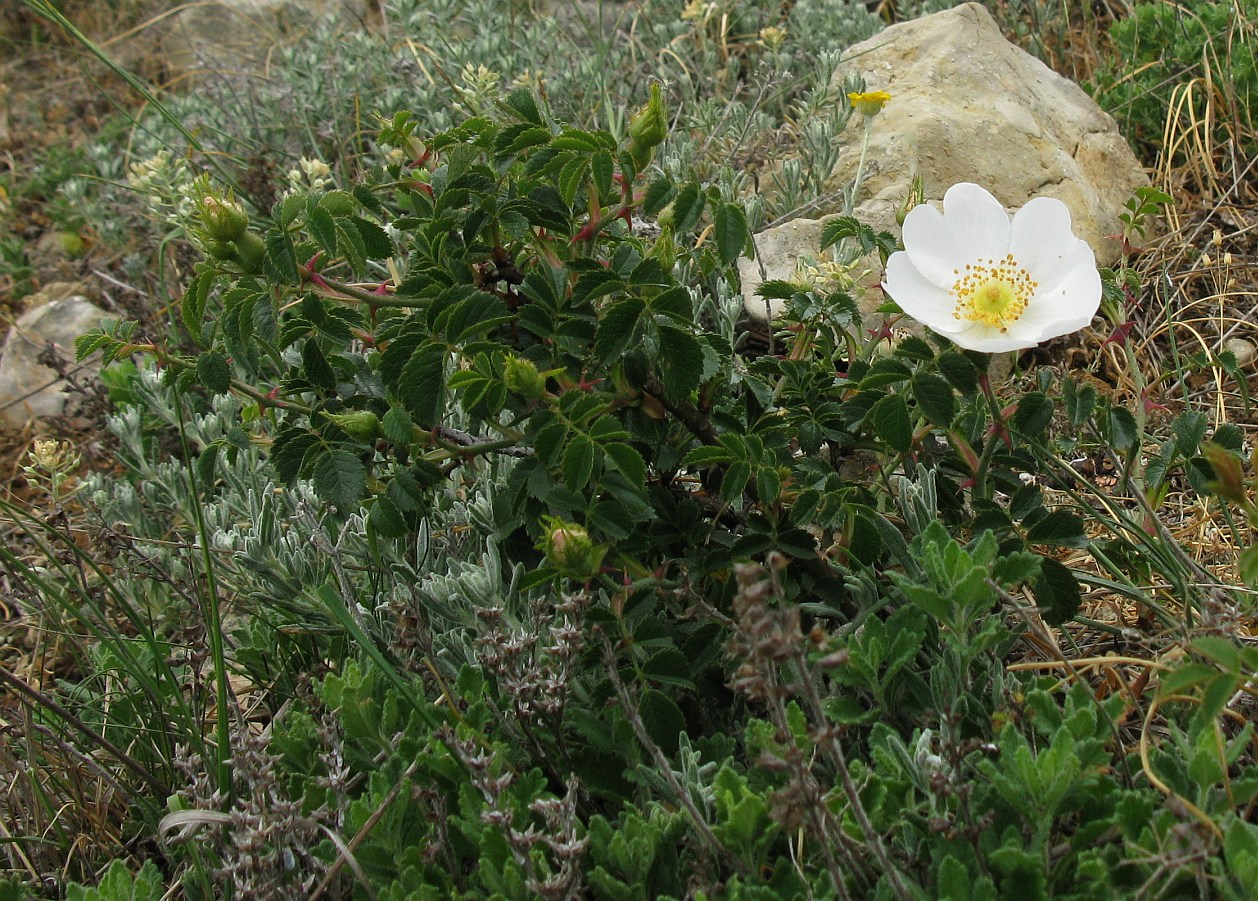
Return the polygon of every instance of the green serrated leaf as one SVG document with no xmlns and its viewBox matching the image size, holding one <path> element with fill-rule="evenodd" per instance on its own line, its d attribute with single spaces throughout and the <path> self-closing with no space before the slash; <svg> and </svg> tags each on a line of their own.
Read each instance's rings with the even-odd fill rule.
<svg viewBox="0 0 1258 901">
<path fill-rule="evenodd" d="M 1190 457 L 1196 454 L 1206 434 L 1209 424 L 1209 417 L 1202 411 L 1186 411 L 1178 416 L 1172 423 L 1172 429 L 1175 434 L 1175 449 L 1180 456 Z"/>
<path fill-rule="evenodd" d="M 545 124 L 532 94 L 527 88 L 517 88 L 508 95 L 504 102 L 504 106 L 524 121 L 534 125 L 541 126 Z"/>
<path fill-rule="evenodd" d="M 559 149 L 592 152 L 604 149 L 602 142 L 592 133 L 566 127 L 560 134 L 551 140 L 551 146 Z"/>
<path fill-rule="evenodd" d="M 335 257 L 338 252 L 336 223 L 333 217 L 327 210 L 320 207 L 307 210 L 306 220 L 307 228 L 314 240 L 323 251 L 331 257 Z"/>
<path fill-rule="evenodd" d="M 642 207 L 644 215 L 651 216 L 658 215 L 672 199 L 675 192 L 675 186 L 666 176 L 659 176 L 649 184 L 645 193 Z"/>
<path fill-rule="evenodd" d="M 610 360 L 621 355 L 634 336 L 638 322 L 646 306 L 641 297 L 634 295 L 613 303 L 606 308 L 600 317 L 595 337 L 594 350 L 597 357 L 604 360 Z"/>
<path fill-rule="evenodd" d="M 295 283 L 299 279 L 296 262 L 295 251 L 291 240 L 288 234 L 284 232 L 271 232 L 266 239 L 266 260 L 265 264 L 268 276 L 275 282 L 284 283 Z"/>
<path fill-rule="evenodd" d="M 370 186 L 363 184 L 357 184 L 352 189 L 353 195 L 359 203 L 367 210 L 376 215 L 381 215 L 384 211 L 383 205 Z"/>
<path fill-rule="evenodd" d="M 506 130 L 500 135 L 495 148 L 497 155 L 506 156 L 519 153 L 529 148 L 549 143 L 552 137 L 551 133 L 548 129 L 540 127 L 522 127 L 514 130 Z"/>
<path fill-rule="evenodd" d="M 203 492 L 208 494 L 210 486 L 214 485 L 217 460 L 222 447 L 221 442 L 215 442 L 206 446 L 196 458 L 195 465 L 197 482 Z"/>
<path fill-rule="evenodd" d="M 562 471 L 565 484 L 570 490 L 577 491 L 588 485 L 593 473 L 596 447 L 589 439 L 582 435 L 575 435 L 564 450 L 562 457 Z"/>
<path fill-rule="evenodd" d="M 371 506 L 368 520 L 370 525 L 382 536 L 388 538 L 396 538 L 404 536 L 410 531 L 404 516 L 390 498 L 386 496 L 380 496 L 375 499 Z"/>
<path fill-rule="evenodd" d="M 1056 509 L 1034 521 L 1027 530 L 1026 541 L 1030 544 L 1040 544 L 1071 547 L 1080 547 L 1088 543 L 1082 519 L 1068 510 Z"/>
<path fill-rule="evenodd" d="M 722 480 L 721 489 L 721 498 L 727 503 L 734 503 L 741 498 L 751 478 L 752 470 L 751 465 L 742 460 L 737 460 L 729 465 Z"/>
<path fill-rule="evenodd" d="M 745 212 L 741 204 L 733 203 L 724 203 L 717 208 L 714 219 L 714 230 L 717 249 L 721 260 L 728 265 L 733 265 L 739 258 L 750 241 L 750 231 Z"/>
<path fill-rule="evenodd" d="M 679 745 L 679 736 L 685 729 L 685 718 L 677 704 L 670 697 L 655 689 L 649 688 L 643 691 L 639 699 L 638 708 L 644 726 L 648 734 L 667 756 L 675 753 Z"/>
<path fill-rule="evenodd" d="M 660 326 L 659 331 L 659 357 L 656 362 L 659 369 L 660 380 L 663 384 L 667 395 L 672 400 L 679 401 L 684 399 L 698 387 L 703 369 L 703 349 L 695 337 L 687 331 L 670 326 Z"/>
<path fill-rule="evenodd" d="M 876 248 L 877 244 L 876 235 L 871 227 L 861 222 L 854 217 L 847 216 L 833 219 L 824 224 L 820 240 L 820 249 L 825 250 L 835 244 L 847 238 L 856 238 L 862 252 L 868 253 Z"/>
<path fill-rule="evenodd" d="M 183 295 L 180 312 L 185 327 L 194 340 L 200 337 L 202 323 L 209 295 L 216 279 L 215 273 L 208 270 L 197 275 L 189 284 Z"/>
<path fill-rule="evenodd" d="M 289 427 L 281 430 L 274 439 L 271 447 L 270 460 L 281 480 L 286 483 L 291 483 L 300 477 L 304 461 L 308 452 L 319 443 L 319 437 L 307 429 Z"/>
<path fill-rule="evenodd" d="M 1063 381 L 1063 400 L 1067 418 L 1072 428 L 1078 428 L 1089 420 L 1095 408 L 1096 400 L 1096 389 L 1090 385 L 1079 385 L 1072 379 L 1068 378 Z"/>
<path fill-rule="evenodd" d="M 1082 599 L 1080 588 L 1071 570 L 1061 563 L 1049 557 L 1040 557 L 1040 574 L 1033 584 L 1033 593 L 1037 603 L 1044 611 L 1043 617 L 1050 625 L 1059 626 L 1073 618 L 1078 612 Z"/>
<path fill-rule="evenodd" d="M 286 229 L 293 224 L 305 209 L 306 197 L 303 193 L 294 192 L 283 199 L 278 205 L 278 213 L 277 220 L 281 227 Z"/>
<path fill-rule="evenodd" d="M 701 446 L 693 449 L 683 460 L 683 466 L 690 468 L 702 468 L 707 466 L 725 464 L 735 461 L 736 457 L 730 450 L 722 446 Z"/>
<path fill-rule="evenodd" d="M 398 395 L 408 411 L 420 425 L 431 427 L 440 421 L 445 407 L 445 377 L 447 353 L 445 347 L 434 342 L 424 342 L 417 347 L 402 368 L 396 389 Z"/>
<path fill-rule="evenodd" d="M 952 351 L 946 351 L 939 355 L 937 363 L 941 374 L 950 383 L 963 395 L 967 397 L 972 396 L 977 390 L 979 382 L 979 372 L 971 360 L 962 354 Z"/>
<path fill-rule="evenodd" d="M 697 222 L 705 206 L 706 198 L 696 183 L 687 183 L 678 192 L 673 202 L 673 227 L 676 234 L 681 235 L 689 231 Z"/>
<path fill-rule="evenodd" d="M 693 688 L 691 663 L 688 657 L 675 648 L 666 648 L 649 657 L 642 666 L 642 674 L 653 681 L 669 684 L 685 688 Z"/>
<path fill-rule="evenodd" d="M 913 375 L 912 384 L 913 396 L 922 412 L 931 423 L 945 429 L 950 428 L 958 410 L 953 387 L 944 379 L 929 372 L 919 371 Z"/>
<path fill-rule="evenodd" d="M 381 421 L 381 428 L 386 438 L 394 444 L 400 447 L 408 446 L 414 439 L 414 424 L 410 416 L 405 409 L 398 407 L 391 407 L 385 414 Z"/>
<path fill-rule="evenodd" d="M 336 448 L 317 455 L 312 470 L 312 480 L 316 494 L 323 500 L 335 505 L 340 515 L 345 516 L 357 509 L 360 500 L 365 492 L 367 469 L 356 454 L 344 448 Z"/>
<path fill-rule="evenodd" d="M 646 465 L 641 454 L 629 445 L 620 443 L 606 444 L 603 449 L 612 467 L 618 471 L 632 484 L 636 487 L 641 487 L 645 484 L 646 470 Z"/>
<path fill-rule="evenodd" d="M 867 419 L 875 434 L 893 450 L 903 453 L 910 449 L 912 442 L 912 426 L 904 396 L 897 394 L 887 394 L 870 409 Z"/>
<path fill-rule="evenodd" d="M 327 391 L 335 391 L 337 383 L 335 372 L 324 354 L 317 341 L 312 338 L 306 340 L 302 352 L 302 361 L 303 369 L 307 379 L 312 386 Z"/>
<path fill-rule="evenodd" d="M 614 160 L 608 151 L 600 149 L 591 156 L 591 173 L 594 181 L 594 185 L 600 198 L 605 197 L 611 192 L 614 172 Z"/>
<path fill-rule="evenodd" d="M 1034 391 L 1026 394 L 1019 400 L 1012 418 L 1012 424 L 1017 431 L 1027 436 L 1036 436 L 1045 430 L 1052 420 L 1054 403 L 1044 392 Z"/>
<path fill-rule="evenodd" d="M 1139 437 L 1139 428 L 1134 416 L 1129 410 L 1119 407 L 1114 407 L 1109 410 L 1108 421 L 1108 430 L 1111 443 L 1118 450 L 1128 450 L 1135 445 Z"/>
<path fill-rule="evenodd" d="M 208 389 L 217 394 L 226 394 L 231 388 L 231 368 L 226 358 L 221 352 L 212 350 L 201 354 L 198 358 L 196 368 L 197 379 Z"/>
<path fill-rule="evenodd" d="M 393 478 L 389 482 L 386 490 L 386 494 L 390 501 L 403 513 L 415 512 L 421 508 L 425 499 L 425 483 L 418 477 L 413 469 L 402 469 L 395 473 Z"/>
<path fill-rule="evenodd" d="M 1017 586 L 1034 579 L 1038 576 L 1041 570 L 1041 557 L 1033 553 L 1022 551 L 1018 551 L 999 558 L 993 565 L 992 576 L 997 583 L 1006 586 Z"/>
<path fill-rule="evenodd" d="M 363 242 L 363 249 L 367 257 L 373 259 L 384 259 L 394 254 L 395 250 L 393 243 L 385 229 L 379 225 L 366 219 L 356 216 L 350 219 Z"/>
</svg>

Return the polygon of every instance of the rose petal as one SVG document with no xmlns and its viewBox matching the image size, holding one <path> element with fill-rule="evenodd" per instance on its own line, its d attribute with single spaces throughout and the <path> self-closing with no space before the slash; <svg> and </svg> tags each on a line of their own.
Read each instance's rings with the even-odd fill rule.
<svg viewBox="0 0 1258 901">
<path fill-rule="evenodd" d="M 1017 262 L 1036 280 L 1043 284 L 1047 281 L 1056 281 L 1060 272 L 1069 265 L 1066 259 L 1081 241 L 1072 234 L 1070 212 L 1064 203 L 1054 198 L 1040 197 L 1031 200 L 1014 215 L 1011 227 L 1009 251 Z"/>
<path fill-rule="evenodd" d="M 1073 243 L 1053 267 L 1037 272 L 1028 270 L 1030 275 L 1040 284 L 1036 294 L 1051 292 L 1078 269 L 1096 270 L 1095 255 L 1089 245 L 1076 237 Z"/>
<path fill-rule="evenodd" d="M 1049 291 L 1037 293 L 1016 325 L 1019 331 L 1034 335 L 1037 343 L 1076 331 L 1088 325 L 1096 315 L 1100 303 L 1102 288 L 1099 274 L 1095 266 L 1077 266 L 1068 272 L 1056 286 Z"/>
<path fill-rule="evenodd" d="M 1008 215 L 999 201 L 983 188 L 971 183 L 960 183 L 952 186 L 945 194 L 943 218 L 961 256 L 952 266 L 956 267 L 982 259 L 999 260 L 1009 251 L 1011 222 Z"/>
<path fill-rule="evenodd" d="M 967 251 L 956 239 L 953 231 L 947 224 L 942 213 L 929 204 L 922 204 L 910 211 L 905 218 L 902 229 L 904 246 L 913 264 L 921 275 L 941 288 L 949 291 L 959 275 L 956 270 L 971 260 L 962 260 Z"/>
<path fill-rule="evenodd" d="M 883 287 L 887 294 L 910 316 L 935 331 L 948 335 L 958 330 L 960 323 L 954 318 L 955 300 L 952 295 L 926 278 L 918 271 L 907 252 L 900 251 L 891 255 L 888 261 Z"/>
<path fill-rule="evenodd" d="M 971 327 L 958 333 L 946 335 L 957 345 L 966 349 L 989 353 L 1003 352 L 1027 348 L 1035 346 L 1038 342 L 1023 335 L 1017 334 L 1012 331 L 1004 332 L 981 323 L 973 323 Z"/>
</svg>

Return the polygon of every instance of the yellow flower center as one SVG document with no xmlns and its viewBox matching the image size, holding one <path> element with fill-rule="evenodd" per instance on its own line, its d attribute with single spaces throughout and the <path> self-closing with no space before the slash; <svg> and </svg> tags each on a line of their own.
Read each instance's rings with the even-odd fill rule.
<svg viewBox="0 0 1258 901">
<path fill-rule="evenodd" d="M 1038 287 L 1038 283 L 1032 279 L 1025 269 L 1018 265 L 1010 253 L 1000 260 L 981 259 L 960 269 L 953 269 L 957 278 L 950 293 L 958 300 L 953 315 L 957 320 L 964 319 L 1007 332 L 1010 324 L 1019 320 Z"/>
</svg>

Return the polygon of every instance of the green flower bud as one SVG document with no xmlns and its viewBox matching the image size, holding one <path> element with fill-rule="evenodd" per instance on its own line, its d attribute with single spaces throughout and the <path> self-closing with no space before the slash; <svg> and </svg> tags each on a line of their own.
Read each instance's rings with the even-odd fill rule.
<svg viewBox="0 0 1258 901">
<path fill-rule="evenodd" d="M 911 210 L 924 203 L 924 187 L 921 175 L 915 175 L 911 181 L 908 192 L 895 214 L 896 224 L 902 227 L 907 215 Z"/>
<path fill-rule="evenodd" d="M 324 413 L 325 417 L 345 432 L 351 438 L 357 441 L 364 442 L 370 441 L 382 434 L 378 417 L 372 411 L 356 411 L 347 413 L 336 414 Z"/>
<path fill-rule="evenodd" d="M 656 218 L 656 222 L 661 229 L 668 230 L 672 228 L 675 223 L 676 217 L 675 202 L 669 202 L 659 213 Z"/>
<path fill-rule="evenodd" d="M 514 356 L 509 356 L 504 361 L 504 381 L 509 391 L 530 400 L 535 400 L 541 397 L 545 392 L 545 378 L 530 360 Z"/>
<path fill-rule="evenodd" d="M 242 270 L 250 274 L 259 274 L 262 270 L 262 263 L 266 256 L 266 246 L 262 239 L 256 234 L 245 230 L 234 242 Z"/>
<path fill-rule="evenodd" d="M 645 169 L 653 157 L 655 149 L 664 141 L 668 133 L 668 123 L 659 83 L 654 83 L 651 87 L 651 95 L 647 104 L 632 116 L 629 124 L 630 152 L 633 160 L 639 171 Z"/>
<path fill-rule="evenodd" d="M 543 517 L 543 524 L 547 531 L 541 546 L 550 562 L 565 576 L 580 581 L 587 581 L 597 575 L 608 547 L 593 543 L 585 527 L 564 521 L 561 517 Z"/>
<path fill-rule="evenodd" d="M 211 195 L 204 196 L 199 204 L 202 221 L 210 238 L 220 241 L 234 241 L 245 232 L 249 224 L 249 216 L 241 205 L 232 200 L 221 200 Z"/>
<path fill-rule="evenodd" d="M 212 240 L 206 243 L 205 250 L 208 256 L 221 261 L 239 262 L 239 255 L 234 244 L 228 241 Z"/>
<path fill-rule="evenodd" d="M 1217 478 L 1209 486 L 1219 497 L 1237 504 L 1245 504 L 1248 498 L 1245 486 L 1242 464 L 1239 458 L 1222 446 L 1212 442 L 1208 442 L 1202 446 L 1202 451 Z"/>
</svg>

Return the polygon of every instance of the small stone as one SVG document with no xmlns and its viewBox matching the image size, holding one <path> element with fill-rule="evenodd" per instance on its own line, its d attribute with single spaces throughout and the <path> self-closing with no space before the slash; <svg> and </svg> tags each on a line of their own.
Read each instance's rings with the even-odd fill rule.
<svg viewBox="0 0 1258 901">
<path fill-rule="evenodd" d="M 1234 337 L 1226 340 L 1223 347 L 1224 351 L 1231 352 L 1235 357 L 1239 368 L 1246 368 L 1253 367 L 1258 356 L 1258 348 L 1253 341 L 1242 338 Z"/>
<path fill-rule="evenodd" d="M 75 339 L 100 324 L 107 313 L 80 294 L 63 293 L 78 286 L 57 283 L 29 299 L 34 302 L 12 327 L 0 350 L 0 426 L 17 432 L 48 417 L 75 416 L 80 412 L 72 394 L 66 392 L 66 384 L 55 371 L 38 360 L 51 344 L 54 351 L 74 373 L 75 380 L 81 384 L 96 382 L 100 364 L 91 360 L 75 363 Z"/>
</svg>

